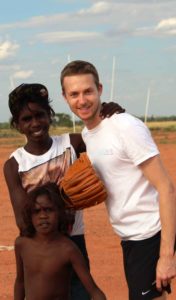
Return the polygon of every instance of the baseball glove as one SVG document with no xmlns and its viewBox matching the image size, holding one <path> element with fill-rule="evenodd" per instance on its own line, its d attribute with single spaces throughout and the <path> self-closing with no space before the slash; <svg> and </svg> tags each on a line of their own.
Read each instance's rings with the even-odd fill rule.
<svg viewBox="0 0 176 300">
<path fill-rule="evenodd" d="M 62 180 L 61 179 L 60 186 L 61 194 L 65 202 L 67 208 L 72 208 L 78 210 L 90 207 L 98 204 L 104 201 L 107 197 L 107 193 L 104 186 L 102 182 L 96 173 L 86 153 L 85 152 L 80 154 L 80 157 L 70 166 Z"/>
</svg>

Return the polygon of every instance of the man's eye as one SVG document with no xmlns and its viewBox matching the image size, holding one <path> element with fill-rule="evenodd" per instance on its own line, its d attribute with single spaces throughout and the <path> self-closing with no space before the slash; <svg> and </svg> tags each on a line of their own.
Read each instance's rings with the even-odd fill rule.
<svg viewBox="0 0 176 300">
<path fill-rule="evenodd" d="M 85 95 L 89 95 L 93 94 L 93 90 L 89 89 L 85 91 Z"/>
<path fill-rule="evenodd" d="M 77 93 L 73 93 L 69 96 L 72 98 L 76 98 L 78 94 Z"/>
</svg>

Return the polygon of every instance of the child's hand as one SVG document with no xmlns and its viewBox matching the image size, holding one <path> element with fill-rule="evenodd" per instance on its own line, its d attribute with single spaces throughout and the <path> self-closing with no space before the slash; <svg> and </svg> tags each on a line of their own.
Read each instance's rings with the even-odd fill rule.
<svg viewBox="0 0 176 300">
<path fill-rule="evenodd" d="M 107 299 L 104 293 L 99 289 L 97 289 L 93 296 L 92 300 L 107 300 Z"/>
<path fill-rule="evenodd" d="M 100 112 L 100 116 L 102 119 L 110 117 L 115 113 L 121 113 L 125 112 L 125 109 L 121 107 L 118 103 L 112 102 L 108 102 L 110 103 L 103 102 L 101 108 Z"/>
</svg>

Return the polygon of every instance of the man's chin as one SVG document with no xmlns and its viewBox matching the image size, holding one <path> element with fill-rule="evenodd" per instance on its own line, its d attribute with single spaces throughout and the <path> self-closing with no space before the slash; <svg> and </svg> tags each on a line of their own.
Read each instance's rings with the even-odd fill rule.
<svg viewBox="0 0 176 300">
<path fill-rule="evenodd" d="M 83 122 L 88 120 L 91 119 L 91 115 L 89 114 L 84 113 L 80 112 L 75 114 L 78 116 L 76 117 L 79 117 Z"/>
<path fill-rule="evenodd" d="M 89 116 L 90 117 L 81 115 L 79 117 L 84 123 L 88 123 L 92 118 Z"/>
</svg>

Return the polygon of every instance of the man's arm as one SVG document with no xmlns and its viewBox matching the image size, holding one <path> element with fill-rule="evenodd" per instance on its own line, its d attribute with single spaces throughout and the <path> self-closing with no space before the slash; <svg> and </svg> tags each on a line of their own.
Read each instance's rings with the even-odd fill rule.
<svg viewBox="0 0 176 300">
<path fill-rule="evenodd" d="M 96 284 L 91 275 L 89 271 L 84 258 L 82 254 L 75 244 L 69 253 L 70 262 L 74 270 L 78 276 L 84 286 L 90 295 L 92 300 L 106 300 L 106 296 L 105 295 L 99 288 Z"/>
<path fill-rule="evenodd" d="M 20 242 L 20 238 L 17 238 L 15 242 L 15 249 L 16 267 L 16 276 L 14 288 L 14 300 L 24 300 L 25 298 L 24 280 L 24 276 L 23 265 L 22 259 L 20 254 L 21 250 L 20 249 L 21 247 Z"/>
<path fill-rule="evenodd" d="M 174 248 L 176 233 L 176 193 L 173 185 L 170 178 L 165 169 L 163 165 L 159 155 L 149 159 L 141 164 L 140 166 L 145 176 L 150 182 L 157 190 L 159 194 L 159 204 L 161 224 L 161 236 L 160 253 L 160 257 L 158 261 L 156 273 L 156 285 L 158 289 L 162 289 L 162 285 L 166 286 L 171 279 L 176 276 L 176 268 L 174 260 Z"/>
<path fill-rule="evenodd" d="M 18 169 L 18 165 L 14 158 L 13 157 L 11 158 L 5 162 L 4 167 L 4 174 L 9 193 L 10 198 L 13 209 L 15 215 L 16 223 L 20 230 L 22 230 L 24 226 L 22 214 L 23 208 L 26 202 L 27 198 L 27 194 L 23 188 L 21 184 L 21 180 L 19 176 Z"/>
</svg>

